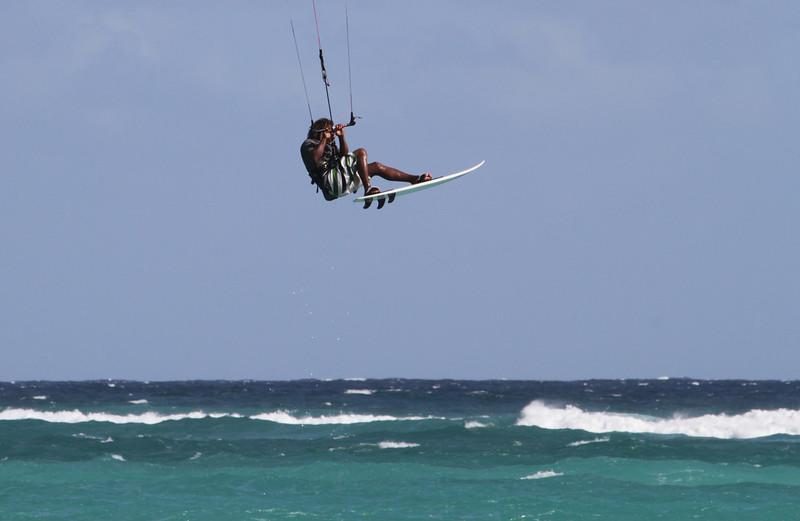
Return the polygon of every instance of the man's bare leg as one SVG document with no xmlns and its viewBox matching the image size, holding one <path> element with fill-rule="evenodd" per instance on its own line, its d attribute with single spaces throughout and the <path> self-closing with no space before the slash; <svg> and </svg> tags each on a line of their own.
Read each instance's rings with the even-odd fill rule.
<svg viewBox="0 0 800 521">
<path fill-rule="evenodd" d="M 430 180 L 431 176 L 427 173 L 417 176 L 406 173 L 378 162 L 367 163 L 367 153 L 365 149 L 359 147 L 355 152 L 359 174 L 365 187 L 365 192 L 371 186 L 371 182 L 365 181 L 365 177 L 370 178 L 374 176 L 378 176 L 391 181 L 414 183 Z"/>
<path fill-rule="evenodd" d="M 361 180 L 364 189 L 364 193 L 367 194 L 371 187 L 371 176 L 369 172 L 369 167 L 367 163 L 367 154 L 365 149 L 359 148 L 354 151 L 354 155 L 356 156 L 357 164 L 357 171 Z"/>
</svg>

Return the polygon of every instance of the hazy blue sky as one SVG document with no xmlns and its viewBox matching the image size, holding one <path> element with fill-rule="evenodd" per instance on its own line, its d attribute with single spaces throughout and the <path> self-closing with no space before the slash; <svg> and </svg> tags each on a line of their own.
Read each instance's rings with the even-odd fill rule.
<svg viewBox="0 0 800 521">
<path fill-rule="evenodd" d="M 660 376 L 792 378 L 800 366 L 800 83 L 800 4 L 792 1 L 659 1 L 382 2 L 349 0 L 355 109 L 364 118 L 348 133 L 351 147 L 366 146 L 371 159 L 439 176 L 486 159 L 482 170 L 450 185 L 399 200 L 380 211 L 364 211 L 347 199 L 327 204 L 309 183 L 298 153 L 308 120 L 289 24 L 295 20 L 315 117 L 326 113 L 310 2 L 153 2 L 7 1 L 0 8 L 0 379 L 385 377 L 560 378 Z M 318 1 L 336 118 L 348 119 L 344 2 Z"/>
</svg>

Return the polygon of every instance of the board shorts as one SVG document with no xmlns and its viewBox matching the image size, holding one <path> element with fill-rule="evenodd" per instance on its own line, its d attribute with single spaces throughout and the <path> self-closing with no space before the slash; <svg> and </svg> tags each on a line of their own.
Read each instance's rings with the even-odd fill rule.
<svg viewBox="0 0 800 521">
<path fill-rule="evenodd" d="M 322 180 L 325 186 L 325 190 L 333 197 L 338 198 L 350 194 L 356 193 L 361 185 L 361 180 L 357 170 L 357 160 L 355 154 L 351 153 L 343 156 L 339 159 L 335 167 L 330 169 L 322 176 Z"/>
</svg>

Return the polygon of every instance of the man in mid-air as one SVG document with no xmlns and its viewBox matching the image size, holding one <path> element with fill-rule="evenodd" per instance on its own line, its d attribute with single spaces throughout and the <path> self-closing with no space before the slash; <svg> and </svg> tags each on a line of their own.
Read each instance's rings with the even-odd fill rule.
<svg viewBox="0 0 800 521">
<path fill-rule="evenodd" d="M 413 184 L 431 180 L 431 175 L 427 173 L 415 176 L 377 162 L 367 163 L 367 151 L 362 147 L 350 153 L 344 134 L 344 125 L 334 125 L 330 119 L 320 118 L 311 125 L 306 139 L 301 146 L 301 155 L 312 182 L 318 186 L 326 200 L 330 201 L 357 191 L 359 186 L 363 186 L 365 195 L 372 195 L 380 193 L 379 188 L 371 184 L 371 177 L 376 176 L 393 181 L 407 182 Z M 339 137 L 339 147 L 336 146 L 335 137 Z"/>
</svg>

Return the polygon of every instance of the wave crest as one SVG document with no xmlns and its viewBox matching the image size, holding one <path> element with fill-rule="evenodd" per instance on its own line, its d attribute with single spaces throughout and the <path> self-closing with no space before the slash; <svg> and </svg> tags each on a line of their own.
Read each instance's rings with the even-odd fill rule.
<svg viewBox="0 0 800 521">
<path fill-rule="evenodd" d="M 277 423 L 292 425 L 329 425 L 340 424 L 344 425 L 349 424 L 394 421 L 411 421 L 436 419 L 432 417 L 411 416 L 405 417 L 398 417 L 387 415 L 355 414 L 346 414 L 298 417 L 293 415 L 286 411 L 276 411 L 250 416 L 251 419 L 269 421 Z"/>
<path fill-rule="evenodd" d="M 382 441 L 377 444 L 380 449 L 392 449 L 413 448 L 421 446 L 417 443 L 406 442 L 388 441 Z"/>
<path fill-rule="evenodd" d="M 563 476 L 563 473 L 552 471 L 554 470 L 546 470 L 544 471 L 539 471 L 535 473 L 519 478 L 522 480 L 534 480 L 555 477 Z"/>
<path fill-rule="evenodd" d="M 135 423 L 151 425 L 169 421 L 233 418 L 244 418 L 244 415 L 236 413 L 209 413 L 202 411 L 193 411 L 184 413 L 164 414 L 151 411 L 126 415 L 100 412 L 85 412 L 78 410 L 46 411 L 30 409 L 6 409 L 0 412 L 0 421 L 27 420 L 37 420 L 54 423 L 62 423 L 105 422 L 117 424 L 131 424 Z M 312 416 L 295 416 L 286 411 L 279 410 L 270 412 L 248 416 L 249 419 L 267 421 L 289 425 L 343 425 L 361 423 L 396 421 L 410 421 L 438 419 L 430 416 L 413 416 L 399 417 L 388 415 L 356 414 L 347 414 Z"/>
<path fill-rule="evenodd" d="M 724 414 L 711 414 L 693 417 L 679 417 L 665 418 L 647 417 L 633 414 L 602 412 L 587 412 L 575 406 L 555 407 L 549 406 L 540 401 L 533 401 L 523 409 L 516 425 L 537 427 L 547 429 L 577 429 L 595 433 L 622 432 L 665 434 L 679 434 L 697 437 L 709 437 L 725 439 L 745 439 L 762 437 L 780 434 L 791 435 L 800 435 L 800 410 L 781 409 L 769 410 L 754 409 L 741 414 L 732 415 Z"/>
<path fill-rule="evenodd" d="M 160 414 L 156 412 L 147 412 L 123 415 L 99 412 L 83 412 L 79 410 L 45 411 L 29 409 L 7 409 L 0 412 L 0 421 L 25 420 L 38 420 L 53 423 L 62 423 L 105 422 L 117 424 L 126 424 L 133 423 L 153 425 L 167 421 L 175 421 L 189 419 L 196 419 L 234 417 L 243 417 L 234 413 L 206 413 L 202 411 L 194 411 L 186 413 L 166 414 Z"/>
</svg>

